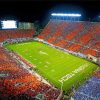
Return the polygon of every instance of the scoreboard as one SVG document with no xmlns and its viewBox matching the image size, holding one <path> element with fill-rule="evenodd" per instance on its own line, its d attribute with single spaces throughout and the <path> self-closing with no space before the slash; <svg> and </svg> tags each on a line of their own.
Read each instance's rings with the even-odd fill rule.
<svg viewBox="0 0 100 100">
<path fill-rule="evenodd" d="M 16 29 L 17 27 L 17 22 L 14 20 L 3 20 L 5 21 L 1 21 L 1 28 L 4 29 Z"/>
</svg>

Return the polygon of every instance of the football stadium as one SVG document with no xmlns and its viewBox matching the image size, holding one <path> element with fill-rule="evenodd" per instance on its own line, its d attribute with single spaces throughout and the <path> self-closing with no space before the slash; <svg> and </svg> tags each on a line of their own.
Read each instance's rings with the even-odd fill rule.
<svg viewBox="0 0 100 100">
<path fill-rule="evenodd" d="M 100 100 L 100 16 L 96 14 L 94 18 L 81 19 L 86 15 L 82 11 L 78 12 L 78 11 L 74 12 L 74 10 L 79 10 L 79 7 L 70 5 L 70 3 L 74 5 L 73 0 L 71 2 L 59 2 L 55 1 L 49 2 L 41 1 L 31 1 L 29 7 L 33 2 L 35 6 L 39 6 L 43 3 L 48 3 L 45 7 L 38 12 L 43 17 L 43 21 L 40 22 L 36 21 L 39 15 L 33 9 L 34 15 L 34 23 L 32 19 L 27 19 L 32 15 L 30 14 L 26 19 L 22 19 L 21 21 L 14 17 L 16 15 L 15 12 L 13 17 L 10 16 L 2 17 L 0 21 L 0 100 Z M 95 5 L 93 9 L 96 10 L 95 6 L 98 8 L 97 12 L 99 13 L 100 8 L 97 3 L 93 2 L 84 2 L 91 4 L 90 11 L 93 3 Z M 49 17 L 42 14 L 46 7 L 47 7 L 46 13 L 48 13 Z M 30 2 L 26 2 L 25 6 L 22 6 L 24 11 L 24 7 Z M 11 5 L 14 3 L 18 6 L 19 2 L 14 2 Z M 75 2 L 82 6 L 84 5 L 79 2 Z M 85 7 L 89 7 L 85 6 L 83 7 L 85 11 L 86 9 Z M 21 11 L 19 15 L 25 12 Z M 44 24 L 41 28 L 40 24 Z M 15 9 L 14 6 L 10 8 Z M 91 14 L 86 16 L 92 16 Z M 63 3 L 64 5 L 59 6 Z M 68 10 L 70 7 L 71 11 Z M 50 6 L 50 2 L 51 4 L 53 6 Z M 63 6 L 64 9 L 62 13 Z M 22 18 L 25 15 L 23 14 Z M 51 9 L 52 7 L 52 11 L 50 11 Z M 6 10 L 7 8 L 3 9 Z M 2 6 L 0 10 L 1 11 Z M 19 10 L 17 12 L 18 14 Z"/>
</svg>

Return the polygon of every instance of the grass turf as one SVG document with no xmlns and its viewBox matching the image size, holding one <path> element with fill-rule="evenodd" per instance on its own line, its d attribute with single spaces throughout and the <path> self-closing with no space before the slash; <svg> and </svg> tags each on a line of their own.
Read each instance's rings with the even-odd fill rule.
<svg viewBox="0 0 100 100">
<path fill-rule="evenodd" d="M 7 48 L 14 51 L 20 55 L 28 61 L 35 65 L 38 70 L 37 72 L 47 79 L 48 80 L 58 88 L 61 88 L 62 82 L 61 84 L 61 80 L 63 83 L 63 87 L 62 87 L 64 91 L 69 90 L 73 85 L 79 85 L 76 83 L 80 82 L 84 83 L 85 78 L 90 76 L 90 72 L 91 74 L 97 67 L 98 66 L 90 62 L 80 58 L 64 52 L 51 47 L 45 44 L 38 42 L 28 42 L 26 43 L 22 43 L 10 45 L 5 46 L 7 47 Z"/>
</svg>

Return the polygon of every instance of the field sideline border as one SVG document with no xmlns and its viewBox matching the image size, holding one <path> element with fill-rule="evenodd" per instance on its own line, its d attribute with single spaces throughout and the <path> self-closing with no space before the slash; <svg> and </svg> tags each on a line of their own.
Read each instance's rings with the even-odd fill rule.
<svg viewBox="0 0 100 100">
<path fill-rule="evenodd" d="M 97 65 L 100 65 L 96 63 L 96 62 L 89 59 L 88 56 L 81 53 L 78 53 L 71 51 L 65 49 L 58 46 L 56 46 L 43 40 L 44 39 L 35 38 L 32 40 L 36 41 L 41 42 L 52 47 L 52 48 L 56 48 L 55 49 L 63 51 L 65 53 L 70 54 L 77 57 L 84 59 Z M 79 55 L 81 54 L 82 56 Z"/>
</svg>

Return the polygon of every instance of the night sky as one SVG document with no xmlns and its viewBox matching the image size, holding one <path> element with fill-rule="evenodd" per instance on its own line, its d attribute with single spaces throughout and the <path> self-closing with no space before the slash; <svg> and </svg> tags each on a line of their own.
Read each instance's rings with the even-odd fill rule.
<svg viewBox="0 0 100 100">
<path fill-rule="evenodd" d="M 5 18 L 5 19 L 9 18 L 9 19 L 11 18 L 16 19 L 20 21 L 24 21 L 33 22 L 37 20 L 41 22 L 42 22 L 49 19 L 50 18 L 50 14 L 53 12 L 70 13 L 70 12 L 75 13 L 75 12 L 77 13 L 81 13 L 82 15 L 82 20 L 88 20 L 90 18 L 92 20 L 96 20 L 98 15 L 100 14 L 100 0 L 58 0 L 60 1 L 56 0 L 0 0 L 0 18 L 1 20 Z"/>
</svg>

